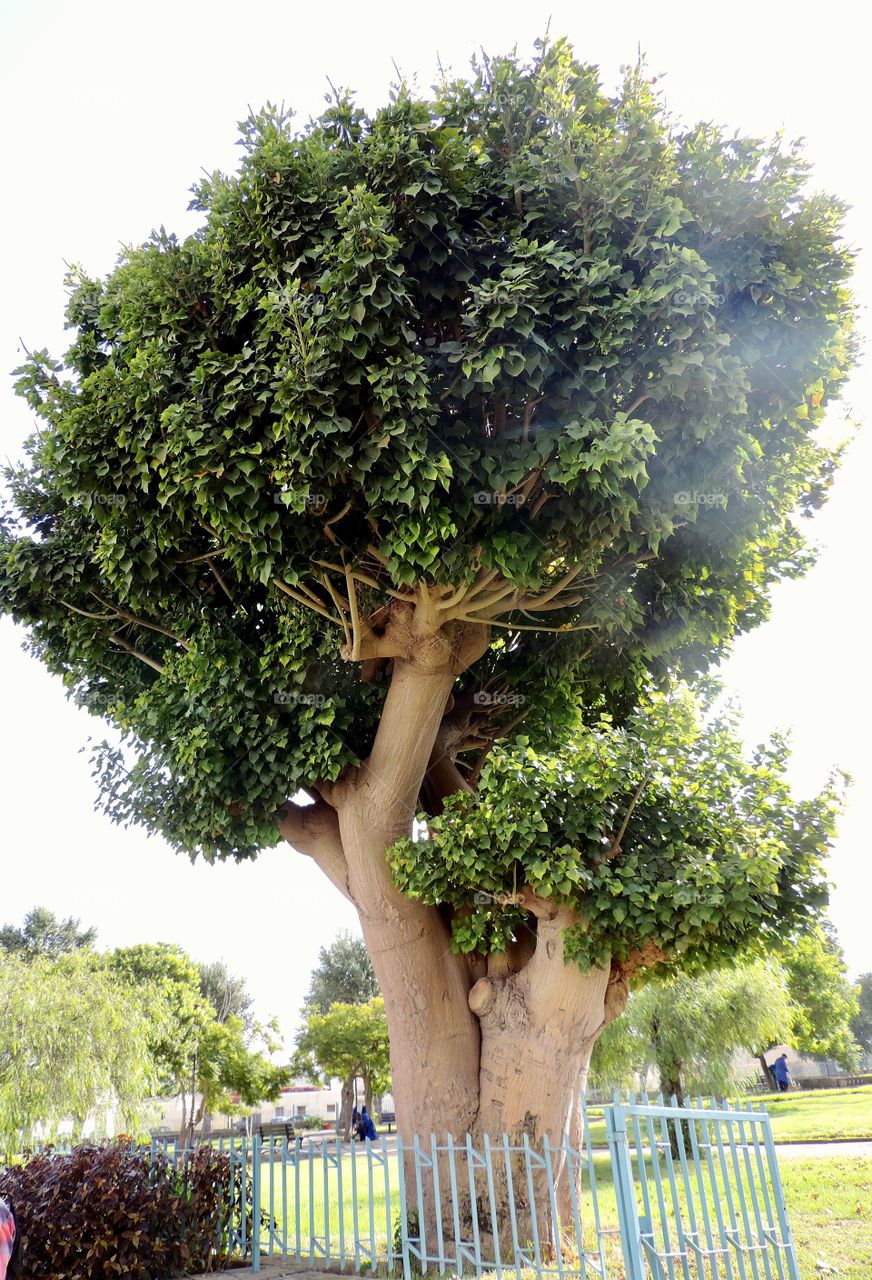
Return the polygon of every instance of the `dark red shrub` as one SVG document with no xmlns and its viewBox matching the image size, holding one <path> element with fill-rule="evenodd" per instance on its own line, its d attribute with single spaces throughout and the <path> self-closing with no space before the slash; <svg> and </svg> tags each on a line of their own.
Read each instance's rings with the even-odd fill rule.
<svg viewBox="0 0 872 1280">
<path fill-rule="evenodd" d="M 31 1156 L 23 1165 L 0 1170 L 0 1194 L 13 1198 L 24 1245 L 24 1274 L 34 1280 L 163 1280 L 210 1269 L 221 1255 L 230 1217 L 240 1209 L 230 1203 L 228 1159 L 207 1146 L 199 1149 L 176 1170 L 160 1154 L 155 1157 L 128 1142 L 118 1141 L 96 1146 L 77 1146 L 69 1156 L 46 1152 Z"/>
</svg>

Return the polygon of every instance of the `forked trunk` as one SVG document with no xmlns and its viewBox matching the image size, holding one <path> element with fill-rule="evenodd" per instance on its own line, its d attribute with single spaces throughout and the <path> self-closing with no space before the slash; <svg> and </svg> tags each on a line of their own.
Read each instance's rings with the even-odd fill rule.
<svg viewBox="0 0 872 1280">
<path fill-rule="evenodd" d="M 480 625 L 432 630 L 433 600 L 421 591 L 421 617 L 403 605 L 385 631 L 342 656 L 394 659 L 392 675 L 373 749 L 366 761 L 336 783 L 318 786 L 319 800 L 307 810 L 288 806 L 280 828 L 286 839 L 311 855 L 357 909 L 366 945 L 384 998 L 391 1046 L 392 1087 L 399 1133 L 410 1148 L 414 1139 L 444 1147 L 450 1138 L 462 1148 L 467 1138 L 479 1150 L 486 1140 L 504 1152 L 494 1160 L 495 1229 L 505 1247 L 512 1199 L 525 1239 L 537 1235 L 544 1248 L 554 1235 L 549 1186 L 567 1203 L 567 1179 L 561 1147 L 570 1128 L 570 1143 L 579 1125 L 572 1105 L 585 1078 L 593 1046 L 606 1021 L 617 1015 L 626 997 L 625 970 L 605 966 L 583 972 L 564 956 L 564 931 L 580 921 L 573 911 L 524 887 L 512 900 L 526 912 L 527 930 L 504 955 L 469 958 L 453 952 L 448 912 L 404 896 L 393 883 L 387 857 L 389 846 L 409 835 L 425 778 L 431 801 L 468 786 L 454 764 L 446 724 L 456 677 L 485 651 L 488 631 Z M 436 1215 L 433 1171 L 407 1169 L 408 1186 L 420 1187 L 424 1229 L 431 1232 Z M 461 1239 L 468 1240 L 470 1176 L 481 1206 L 490 1203 L 480 1168 L 455 1170 L 468 1199 L 459 1205 Z M 525 1160 L 524 1142 L 540 1157 L 546 1139 L 554 1149 L 550 1180 L 541 1162 Z M 437 1161 L 441 1200 L 452 1183 L 444 1157 Z M 445 1236 L 455 1231 L 453 1217 L 442 1224 Z"/>
</svg>

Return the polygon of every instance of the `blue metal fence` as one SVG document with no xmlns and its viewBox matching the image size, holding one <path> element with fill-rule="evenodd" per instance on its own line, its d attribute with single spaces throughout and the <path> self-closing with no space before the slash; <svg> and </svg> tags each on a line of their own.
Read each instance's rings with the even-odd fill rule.
<svg viewBox="0 0 872 1280">
<path fill-rule="evenodd" d="M 707 1280 L 800 1280 L 768 1113 L 760 1106 L 728 1107 L 701 1101 L 682 1107 L 672 1103 L 613 1103 L 605 1111 L 626 1280 Z"/>
<path fill-rule="evenodd" d="M 344 1143 L 338 1138 L 222 1138 L 215 1145 L 228 1156 L 232 1199 L 251 1210 L 235 1214 L 228 1236 L 233 1253 L 250 1257 L 256 1272 L 265 1256 L 278 1256 L 326 1269 L 402 1272 L 405 1279 L 430 1271 L 459 1276 L 572 1277 L 607 1280 L 800 1280 L 768 1115 L 762 1107 L 697 1100 L 689 1106 L 632 1099 L 583 1108 L 583 1141 L 533 1144 L 528 1141 L 418 1138 L 407 1144 L 396 1134 L 373 1142 Z M 159 1143 L 171 1161 L 181 1156 L 172 1143 Z"/>
</svg>

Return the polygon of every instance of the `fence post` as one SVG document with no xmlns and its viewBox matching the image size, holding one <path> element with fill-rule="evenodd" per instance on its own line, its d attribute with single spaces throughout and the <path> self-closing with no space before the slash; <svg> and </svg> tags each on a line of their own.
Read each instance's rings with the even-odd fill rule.
<svg viewBox="0 0 872 1280">
<path fill-rule="evenodd" d="M 261 1193 L 261 1149 L 262 1139 L 257 1134 L 252 1137 L 252 1234 L 251 1238 L 252 1248 L 252 1271 L 257 1273 L 260 1269 Z"/>
<path fill-rule="evenodd" d="M 396 1144 L 398 1176 L 398 1189 L 400 1220 L 402 1264 L 404 1280 L 411 1280 L 411 1260 L 410 1256 L 405 1175 L 405 1151 L 402 1138 L 398 1132 Z"/>
<path fill-rule="evenodd" d="M 621 1243 L 623 1251 L 627 1280 L 646 1280 L 646 1266 L 641 1241 L 641 1233 L 629 1149 L 625 1110 L 617 1101 L 605 1108 L 606 1127 L 616 1195 Z"/>
</svg>

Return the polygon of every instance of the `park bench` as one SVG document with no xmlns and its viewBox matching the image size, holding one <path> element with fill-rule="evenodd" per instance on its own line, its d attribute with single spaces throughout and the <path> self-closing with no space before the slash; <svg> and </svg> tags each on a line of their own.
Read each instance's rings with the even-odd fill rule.
<svg viewBox="0 0 872 1280">
<path fill-rule="evenodd" d="M 289 1117 L 287 1120 L 275 1120 L 258 1126 L 259 1137 L 264 1141 L 282 1138 L 289 1143 L 294 1141 L 297 1135 L 292 1122 Z"/>
</svg>

